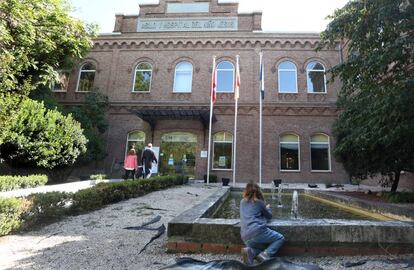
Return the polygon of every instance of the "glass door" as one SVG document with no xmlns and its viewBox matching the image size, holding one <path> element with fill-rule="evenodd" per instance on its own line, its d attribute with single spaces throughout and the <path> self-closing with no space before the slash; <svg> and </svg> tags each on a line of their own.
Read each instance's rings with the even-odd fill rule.
<svg viewBox="0 0 414 270">
<path fill-rule="evenodd" d="M 160 158 L 160 163 L 159 165 L 161 174 L 179 174 L 183 173 L 191 176 L 195 176 L 195 163 L 197 140 L 196 135 L 191 133 L 183 132 L 171 132 L 163 135 L 161 139 Z"/>
</svg>

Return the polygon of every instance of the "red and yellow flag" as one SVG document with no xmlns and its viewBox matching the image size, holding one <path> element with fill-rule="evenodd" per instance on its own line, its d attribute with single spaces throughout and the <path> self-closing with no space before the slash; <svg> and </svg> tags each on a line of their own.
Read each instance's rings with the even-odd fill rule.
<svg viewBox="0 0 414 270">
<path fill-rule="evenodd" d="M 236 65 L 236 70 L 235 87 L 235 91 L 234 96 L 235 100 L 238 99 L 239 99 L 240 82 L 240 77 L 239 60 L 239 56 L 237 56 Z"/>
<path fill-rule="evenodd" d="M 214 56 L 213 61 L 213 71 L 212 69 L 213 75 L 212 73 L 211 89 L 210 94 L 211 100 L 213 104 L 216 102 L 216 92 L 217 82 L 217 78 L 216 61 Z"/>
</svg>

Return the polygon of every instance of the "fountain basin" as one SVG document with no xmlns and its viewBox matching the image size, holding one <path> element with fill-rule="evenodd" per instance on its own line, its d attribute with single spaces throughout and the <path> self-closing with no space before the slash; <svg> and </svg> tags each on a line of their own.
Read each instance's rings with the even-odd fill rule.
<svg viewBox="0 0 414 270">
<path fill-rule="evenodd" d="M 383 220 L 381 221 L 393 220 L 393 218 L 377 213 L 359 210 L 353 207 L 349 207 L 334 201 L 326 199 L 320 195 L 317 196 L 309 192 L 300 192 L 299 198 L 300 204 L 298 208 L 298 219 L 336 219 L 359 220 Z M 235 219 L 239 219 L 239 207 L 242 196 L 242 192 L 230 192 L 221 206 L 210 217 L 214 218 Z M 272 199 L 270 194 L 264 194 L 266 203 L 272 204 L 273 219 L 293 219 L 292 212 L 292 201 L 293 193 L 289 193 L 283 192 L 281 198 L 281 204 L 279 205 L 278 199 Z"/>
<path fill-rule="evenodd" d="M 414 223 L 405 221 L 387 221 L 331 219 L 321 219 L 275 219 L 268 223 L 270 227 L 282 233 L 286 237 L 286 242 L 281 251 L 281 255 L 360 255 L 394 253 L 414 253 Z M 235 188 L 230 189 L 221 189 L 197 206 L 183 213 L 169 222 L 168 227 L 168 238 L 167 249 L 171 252 L 203 252 L 226 253 L 239 253 L 243 244 L 240 238 L 240 230 L 239 219 L 211 218 Z"/>
</svg>

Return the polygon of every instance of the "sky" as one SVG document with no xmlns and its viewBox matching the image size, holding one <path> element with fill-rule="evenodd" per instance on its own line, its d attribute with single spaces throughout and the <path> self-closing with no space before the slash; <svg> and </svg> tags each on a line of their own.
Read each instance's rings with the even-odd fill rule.
<svg viewBox="0 0 414 270">
<path fill-rule="evenodd" d="M 263 31 L 276 32 L 320 32 L 324 30 L 329 21 L 325 17 L 331 15 L 335 10 L 344 6 L 349 0 L 239 0 L 239 12 L 243 12 L 262 11 L 262 27 Z M 69 0 L 75 9 L 72 15 L 88 23 L 95 23 L 99 25 L 100 29 L 99 33 L 112 33 L 115 19 L 115 14 L 139 14 L 139 3 L 158 3 L 158 0 Z"/>
</svg>

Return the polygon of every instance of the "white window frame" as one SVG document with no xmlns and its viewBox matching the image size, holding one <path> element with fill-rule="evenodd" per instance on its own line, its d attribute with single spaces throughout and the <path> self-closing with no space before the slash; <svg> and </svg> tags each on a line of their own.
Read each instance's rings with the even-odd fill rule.
<svg viewBox="0 0 414 270">
<path fill-rule="evenodd" d="M 300 142 L 300 136 L 294 133 L 285 133 L 279 136 L 279 164 L 280 172 L 301 172 L 301 167 Z M 288 170 L 282 169 L 281 164 L 282 157 L 281 156 L 281 145 L 285 143 L 288 144 L 297 144 L 298 146 L 298 169 L 296 170 Z M 281 142 L 281 137 L 285 135 L 293 135 L 297 137 L 299 139 L 296 141 Z"/>
<path fill-rule="evenodd" d="M 193 70 L 194 68 L 192 63 L 188 61 L 182 61 L 178 63 L 177 64 L 175 68 L 174 77 L 173 93 L 192 93 L 192 88 Z M 186 72 L 190 71 L 190 89 L 186 91 L 180 91 L 176 90 L 177 75 L 177 71 L 182 72 Z M 187 63 L 191 65 L 191 70 L 177 70 L 180 64 L 185 64 L 183 63 Z"/>
<path fill-rule="evenodd" d="M 85 62 L 81 67 L 79 71 L 77 83 L 76 90 L 77 93 L 87 93 L 91 91 L 79 91 L 79 86 L 81 75 L 84 72 L 95 73 L 93 84 L 94 86 L 96 77 L 96 65 L 94 63 L 90 62 Z M 92 64 L 91 65 L 95 66 L 95 69 L 93 70 L 83 70 L 83 67 L 88 64 Z"/>
<path fill-rule="evenodd" d="M 151 92 L 152 80 L 153 74 L 152 70 L 152 65 L 150 63 L 146 62 L 141 62 L 136 65 L 133 78 L 133 83 L 131 92 L 134 93 L 149 93 Z M 137 72 L 146 72 L 144 71 L 148 71 L 151 73 L 150 78 L 149 90 L 147 91 L 135 91 L 136 76 Z M 148 64 L 151 68 L 151 69 L 138 69 L 138 67 L 142 64 Z"/>
<path fill-rule="evenodd" d="M 287 60 L 282 62 L 278 64 L 278 92 L 281 93 L 298 93 L 298 85 L 297 70 L 296 65 L 292 62 Z M 283 91 L 282 92 L 280 83 L 281 81 L 281 72 L 290 72 L 292 71 L 296 72 L 295 73 L 296 89 L 292 91 Z M 294 65 L 295 67 L 295 69 L 284 69 L 280 68 L 280 65 L 286 62 L 287 62 L 288 62 Z"/>
<path fill-rule="evenodd" d="M 217 80 L 217 85 L 216 92 L 219 93 L 234 93 L 235 75 L 235 69 L 234 65 L 231 61 L 226 60 L 219 62 L 216 67 L 216 73 L 217 71 L 216 77 L 218 81 L 218 72 L 221 71 L 232 71 L 232 87 L 231 91 L 220 91 L 218 88 L 218 82 Z M 225 68 L 219 69 L 219 65 L 225 62 L 226 62 L 227 62 L 231 64 L 233 68 L 231 69 L 223 69 Z"/>
<path fill-rule="evenodd" d="M 68 89 L 62 89 L 56 90 L 54 89 L 56 82 L 57 81 L 53 80 L 51 87 L 52 92 L 59 93 L 63 93 L 67 92 Z M 68 75 L 68 88 L 69 86 L 70 76 L 71 70 L 57 70 L 58 76 L 62 73 L 67 73 Z"/>
<path fill-rule="evenodd" d="M 325 65 L 318 61 L 312 61 L 308 63 L 306 67 L 306 75 L 307 89 L 307 93 L 312 94 L 327 94 L 327 90 L 326 75 L 326 70 Z M 324 92 L 318 92 L 310 91 L 309 82 L 310 81 L 309 72 L 323 72 L 324 80 Z M 319 70 L 309 69 L 308 66 L 312 63 L 316 63 L 314 62 L 321 64 L 323 68 L 323 70 Z"/>
<path fill-rule="evenodd" d="M 314 133 L 310 138 L 310 164 L 311 172 L 332 172 L 331 161 L 330 141 L 330 137 L 327 135 L 323 133 Z M 328 145 L 328 165 L 329 169 L 327 170 L 313 170 L 312 167 L 312 146 L 313 144 L 326 145 Z M 312 137 L 316 135 L 322 135 L 326 137 L 327 137 L 328 141 L 326 142 L 312 142 Z"/>
<path fill-rule="evenodd" d="M 214 135 L 213 137 L 212 162 L 211 161 L 212 166 L 212 170 L 217 171 L 232 171 L 233 169 L 233 165 L 234 161 L 233 158 L 234 148 L 233 150 L 234 144 L 233 146 L 234 137 L 232 133 L 224 131 L 223 131 L 213 134 L 215 135 L 223 132 L 225 137 L 227 133 L 232 135 L 232 138 L 231 143 L 230 141 L 222 140 L 223 141 L 218 140 L 214 140 Z M 218 168 L 214 168 L 214 155 L 215 143 L 229 143 L 231 144 L 231 168 L 229 169 Z"/>
<path fill-rule="evenodd" d="M 144 146 L 145 146 L 145 142 L 146 136 L 145 132 L 138 130 L 133 130 L 135 131 L 128 132 L 125 146 L 125 156 L 126 156 L 128 152 L 128 148 L 129 142 L 144 142 Z M 137 133 L 136 132 L 145 134 L 144 135 L 144 139 L 142 140 L 130 140 L 129 138 L 130 134 L 135 133 Z"/>
</svg>

